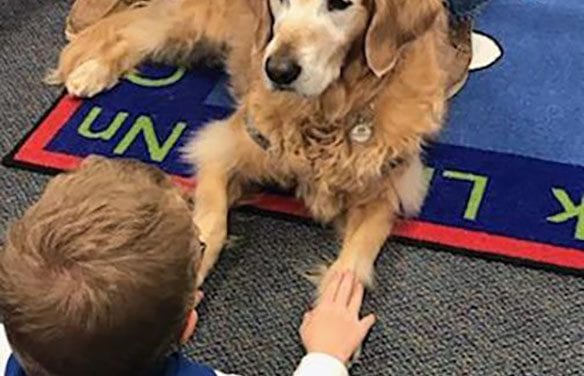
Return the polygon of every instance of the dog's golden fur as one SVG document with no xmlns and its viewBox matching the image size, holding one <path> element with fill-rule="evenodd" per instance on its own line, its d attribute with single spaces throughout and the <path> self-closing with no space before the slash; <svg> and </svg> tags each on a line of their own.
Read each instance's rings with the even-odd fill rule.
<svg viewBox="0 0 584 376">
<path fill-rule="evenodd" d="M 325 222 L 336 221 L 342 224 L 342 248 L 338 258 L 328 270 L 353 269 L 364 283 L 372 283 L 373 264 L 401 208 L 414 214 L 421 206 L 425 192 L 420 156 L 422 143 L 441 129 L 445 111 L 446 87 L 444 68 L 441 64 L 441 45 L 445 42 L 447 27 L 446 15 L 440 0 L 356 0 L 360 8 L 354 17 L 354 29 L 329 57 L 326 64 L 332 65 L 331 81 L 318 94 L 308 96 L 293 92 L 273 90 L 267 83 L 263 71 L 266 49 L 276 49 L 269 40 L 286 40 L 288 46 L 297 39 L 318 41 L 319 35 L 302 35 L 310 32 L 310 28 L 272 28 L 272 17 L 267 0 L 155 0 L 149 7 L 130 10 L 107 18 L 85 31 L 63 51 L 59 66 L 53 77 L 76 95 L 92 95 L 114 84 L 120 76 L 146 58 L 170 59 L 179 58 L 192 51 L 200 41 L 213 48 L 214 52 L 225 53 L 234 93 L 239 102 L 235 113 L 227 119 L 210 123 L 196 135 L 186 148 L 187 158 L 198 166 L 195 219 L 208 246 L 199 275 L 202 281 L 216 261 L 226 238 L 228 208 L 242 195 L 248 183 L 273 182 L 294 188 L 314 217 Z M 349 135 L 357 114 L 371 116 L 373 135 L 369 141 L 362 143 L 354 142 Z M 246 131 L 246 121 L 251 122 L 271 143 L 267 151 L 258 146 Z M 387 162 L 397 158 L 405 159 L 404 163 L 389 171 L 384 168 Z M 290 0 L 305 3 L 322 0 Z"/>
</svg>

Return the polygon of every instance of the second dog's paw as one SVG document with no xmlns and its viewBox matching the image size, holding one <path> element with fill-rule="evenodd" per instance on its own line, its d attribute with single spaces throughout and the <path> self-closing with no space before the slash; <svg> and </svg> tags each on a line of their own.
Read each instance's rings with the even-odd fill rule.
<svg viewBox="0 0 584 376">
<path fill-rule="evenodd" d="M 87 61 L 72 71 L 72 72 L 66 80 L 65 83 L 67 90 L 70 94 L 79 97 L 91 97 L 114 86 L 118 81 L 118 76 L 105 64 L 95 59 Z"/>
</svg>

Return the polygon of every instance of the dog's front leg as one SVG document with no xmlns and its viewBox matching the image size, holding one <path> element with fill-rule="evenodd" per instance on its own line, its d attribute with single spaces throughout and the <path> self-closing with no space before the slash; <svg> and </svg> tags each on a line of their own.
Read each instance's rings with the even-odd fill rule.
<svg viewBox="0 0 584 376">
<path fill-rule="evenodd" d="M 241 185 L 239 179 L 235 177 L 236 166 L 245 148 L 241 146 L 238 131 L 242 116 L 235 114 L 229 118 L 209 123 L 201 130 L 196 135 L 184 148 L 185 159 L 197 168 L 197 186 L 195 192 L 194 222 L 199 227 L 201 240 L 207 245 L 197 276 L 197 285 L 201 285 L 215 264 L 225 243 L 227 232 L 227 219 L 229 207 L 241 194 Z"/>
<path fill-rule="evenodd" d="M 115 85 L 121 76 L 133 70 L 139 63 L 148 58 L 165 61 L 174 60 L 192 51 L 197 43 L 204 38 L 213 43 L 220 44 L 225 42 L 224 28 L 219 27 L 211 28 L 210 24 L 225 25 L 223 12 L 224 2 L 185 0 L 170 1 L 166 0 L 154 0 L 144 7 L 129 9 L 105 18 L 81 32 L 75 39 L 64 48 L 60 56 L 58 67 L 47 78 L 48 83 L 65 85 L 69 93 L 81 97 L 91 97 Z M 216 12 L 214 7 L 219 8 Z"/>
<path fill-rule="evenodd" d="M 201 240 L 207 245 L 197 275 L 197 286 L 203 285 L 202 284 L 218 259 L 225 242 L 227 234 L 227 220 L 230 198 L 228 197 L 229 189 L 228 191 L 229 178 L 227 172 L 218 165 L 210 165 L 202 168 L 198 173 L 197 179 L 198 183 L 195 193 L 195 201 L 194 220 L 200 231 Z"/>
<path fill-rule="evenodd" d="M 384 197 L 364 204 L 351 207 L 348 211 L 343 236 L 343 244 L 338 258 L 328 269 L 320 282 L 319 293 L 321 293 L 334 272 L 352 271 L 363 284 L 369 287 L 373 284 L 374 272 L 374 263 L 383 245 L 390 233 L 398 210 L 398 200 L 396 196 L 388 192 Z"/>
</svg>

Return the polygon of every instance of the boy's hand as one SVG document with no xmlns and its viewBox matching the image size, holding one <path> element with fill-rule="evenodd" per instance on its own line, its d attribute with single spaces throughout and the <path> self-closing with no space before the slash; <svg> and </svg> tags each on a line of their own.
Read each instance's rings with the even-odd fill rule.
<svg viewBox="0 0 584 376">
<path fill-rule="evenodd" d="M 300 328 L 300 334 L 307 353 L 315 352 L 328 354 L 335 357 L 345 364 L 347 364 L 352 355 L 356 351 L 375 322 L 375 316 L 371 314 L 360 320 L 359 315 L 364 293 L 364 287 L 349 271 L 342 274 L 335 274 L 325 289 L 320 301 L 314 309 L 305 314 L 303 322 Z"/>
</svg>

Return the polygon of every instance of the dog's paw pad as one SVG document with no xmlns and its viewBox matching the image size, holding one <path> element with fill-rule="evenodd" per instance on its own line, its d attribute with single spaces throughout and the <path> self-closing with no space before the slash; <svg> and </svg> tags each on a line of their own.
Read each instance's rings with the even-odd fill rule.
<svg viewBox="0 0 584 376">
<path fill-rule="evenodd" d="M 92 59 L 82 64 L 73 71 L 66 80 L 66 87 L 69 93 L 72 95 L 80 97 L 91 97 L 101 92 L 110 88 L 115 85 L 118 79 L 106 65 L 94 59 Z"/>
</svg>

